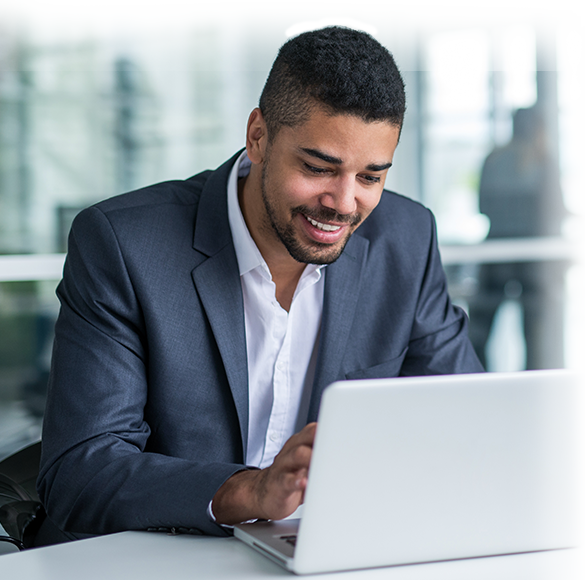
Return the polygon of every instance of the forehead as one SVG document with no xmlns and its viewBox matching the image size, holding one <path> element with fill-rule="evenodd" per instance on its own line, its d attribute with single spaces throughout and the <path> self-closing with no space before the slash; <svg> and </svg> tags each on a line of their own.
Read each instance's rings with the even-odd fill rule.
<svg viewBox="0 0 585 580">
<path fill-rule="evenodd" d="M 306 121 L 293 127 L 282 127 L 273 140 L 273 146 L 285 153 L 291 153 L 305 149 L 316 149 L 343 161 L 362 160 L 369 164 L 391 162 L 399 138 L 400 128 L 392 123 L 385 121 L 366 121 L 357 116 L 341 114 L 333 115 L 319 108 L 312 112 Z"/>
</svg>

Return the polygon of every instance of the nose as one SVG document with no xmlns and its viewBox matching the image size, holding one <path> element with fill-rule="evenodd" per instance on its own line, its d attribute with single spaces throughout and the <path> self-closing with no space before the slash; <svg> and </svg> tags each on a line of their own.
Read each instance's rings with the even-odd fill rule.
<svg viewBox="0 0 585 580">
<path fill-rule="evenodd" d="M 320 200 L 321 205 L 334 210 L 338 213 L 344 215 L 351 215 L 357 211 L 357 201 L 356 197 L 357 191 L 357 184 L 354 176 L 348 175 L 346 176 L 340 176 L 330 182 L 326 193 L 322 194 Z"/>
</svg>

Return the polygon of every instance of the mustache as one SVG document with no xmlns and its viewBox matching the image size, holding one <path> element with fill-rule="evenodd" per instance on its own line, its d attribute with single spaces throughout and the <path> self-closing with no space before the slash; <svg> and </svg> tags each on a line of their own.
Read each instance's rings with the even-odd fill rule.
<svg viewBox="0 0 585 580">
<path fill-rule="evenodd" d="M 302 214 L 317 221 L 324 222 L 332 222 L 354 226 L 358 225 L 362 220 L 361 214 L 357 213 L 353 214 L 341 214 L 330 208 L 310 208 L 304 205 L 300 205 L 292 209 L 292 213 L 293 217 L 298 214 Z"/>
</svg>

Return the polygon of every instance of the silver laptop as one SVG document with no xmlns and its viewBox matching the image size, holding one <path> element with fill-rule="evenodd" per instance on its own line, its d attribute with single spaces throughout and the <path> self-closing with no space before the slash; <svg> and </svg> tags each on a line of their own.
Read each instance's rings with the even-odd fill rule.
<svg viewBox="0 0 585 580">
<path fill-rule="evenodd" d="M 515 373 L 495 373 L 337 382 L 327 388 L 323 396 L 302 519 L 236 525 L 234 535 L 294 573 L 305 574 L 566 548 L 576 545 L 576 507 L 578 382 L 576 375 L 567 371 L 531 371 Z"/>
</svg>

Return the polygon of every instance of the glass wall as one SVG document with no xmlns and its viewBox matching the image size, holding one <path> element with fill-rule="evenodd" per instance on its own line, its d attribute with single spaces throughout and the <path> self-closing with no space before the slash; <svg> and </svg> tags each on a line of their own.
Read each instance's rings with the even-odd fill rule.
<svg viewBox="0 0 585 580">
<path fill-rule="evenodd" d="M 289 13 L 276 17 L 264 12 L 262 19 L 249 18 L 244 25 L 237 14 L 184 19 L 180 26 L 167 20 L 149 31 L 112 16 L 112 27 L 101 27 L 64 34 L 23 19 L 18 27 L 0 18 L 0 458 L 39 436 L 54 322 L 59 308 L 54 293 L 60 274 L 68 229 L 75 214 L 82 208 L 101 199 L 162 180 L 185 178 L 203 169 L 216 167 L 243 146 L 247 116 L 256 103 L 275 53 L 295 25 L 307 26 L 305 15 Z M 583 88 L 576 51 L 583 41 L 569 19 L 543 30 L 528 18 L 492 19 L 428 18 L 419 26 L 412 17 L 405 26 L 389 11 L 361 23 L 394 53 L 407 83 L 408 112 L 399 147 L 386 186 L 428 204 L 437 217 L 442 250 L 454 300 L 468 310 L 473 338 L 490 371 L 576 365 L 580 357 L 583 271 L 579 263 L 584 200 L 579 148 L 583 125 Z M 513 114 L 520 108 L 542 115 L 544 147 L 556 180 L 542 195 L 563 207 L 563 219 L 551 231 L 502 230 L 480 199 L 488 155 L 508 149 L 514 136 Z M 318 20 L 316 24 L 338 23 L 355 25 L 356 20 Z M 524 203 L 519 214 L 526 215 L 532 208 Z M 505 212 L 511 215 L 513 202 L 508 201 Z"/>
<path fill-rule="evenodd" d="M 584 77 L 579 68 L 582 56 L 585 52 L 585 37 L 577 27 L 567 25 L 559 28 L 557 39 L 557 51 L 559 66 L 558 84 L 559 128 L 559 146 L 563 192 L 568 209 L 575 215 L 582 216 L 585 212 L 585 198 L 583 192 L 582 149 L 583 129 L 585 125 L 585 109 L 582 105 L 585 94 L 585 86 Z"/>
<path fill-rule="evenodd" d="M 52 254 L 66 251 L 67 232 L 76 213 L 85 206 L 115 194 L 165 179 L 186 177 L 202 169 L 215 166 L 233 152 L 229 125 L 237 111 L 229 109 L 224 61 L 230 57 L 231 44 L 227 37 L 238 11 L 228 12 L 219 4 L 135 8 L 127 7 L 57 7 L 28 0 L 0 0 L 0 255 Z M 54 291 L 60 274 L 56 270 L 51 281 L 49 273 L 34 280 L 28 275 L 0 283 L 0 458 L 40 435 L 54 323 L 59 308 Z"/>
<path fill-rule="evenodd" d="M 494 28 L 441 31 L 429 35 L 424 45 L 424 55 L 427 73 L 424 97 L 426 106 L 423 124 L 425 135 L 425 168 L 429 176 L 424 185 L 425 201 L 433 207 L 439 224 L 442 240 L 446 243 L 463 243 L 478 242 L 484 239 L 489 229 L 489 220 L 479 212 L 478 197 L 480 170 L 487 155 L 495 147 L 504 145 L 512 138 L 512 114 L 516 109 L 534 106 L 538 98 L 536 76 L 537 63 L 535 31 L 527 26 L 511 26 Z"/>
<path fill-rule="evenodd" d="M 151 46 L 148 39 L 138 38 L 129 48 L 98 40 L 40 44 L 29 38 L 14 40 L 14 46 L 5 46 L 4 65 L 0 72 L 0 117 L 2 140 L 0 144 L 1 214 L 0 250 L 11 253 L 63 252 L 71 218 L 79 209 L 100 199 L 165 179 L 184 178 L 203 169 L 216 166 L 242 146 L 247 112 L 253 109 L 266 69 L 257 74 L 246 66 L 255 49 L 253 38 L 242 38 L 239 43 L 224 43 L 222 30 L 212 27 L 174 40 L 164 47 Z M 242 67 L 236 76 L 226 65 L 237 50 Z M 271 55 L 276 49 L 269 44 L 265 51 Z"/>
<path fill-rule="evenodd" d="M 56 282 L 38 281 L 0 282 L 0 457 L 4 457 L 16 449 L 40 438 L 40 421 L 43 414 L 47 381 L 50 363 L 53 328 L 58 309 L 55 293 Z"/>
<path fill-rule="evenodd" d="M 453 297 L 469 312 L 471 340 L 488 370 L 518 370 L 529 368 L 585 367 L 582 348 L 585 329 L 583 314 L 583 215 L 585 211 L 585 115 L 585 34 L 579 19 L 568 13 L 540 10 L 509 10 L 499 20 L 468 10 L 465 18 L 424 23 L 421 28 L 420 65 L 423 70 L 421 86 L 421 178 L 424 202 L 435 212 L 441 244 L 466 244 L 468 251 L 447 267 Z M 475 245 L 484 241 L 480 252 Z"/>
</svg>

